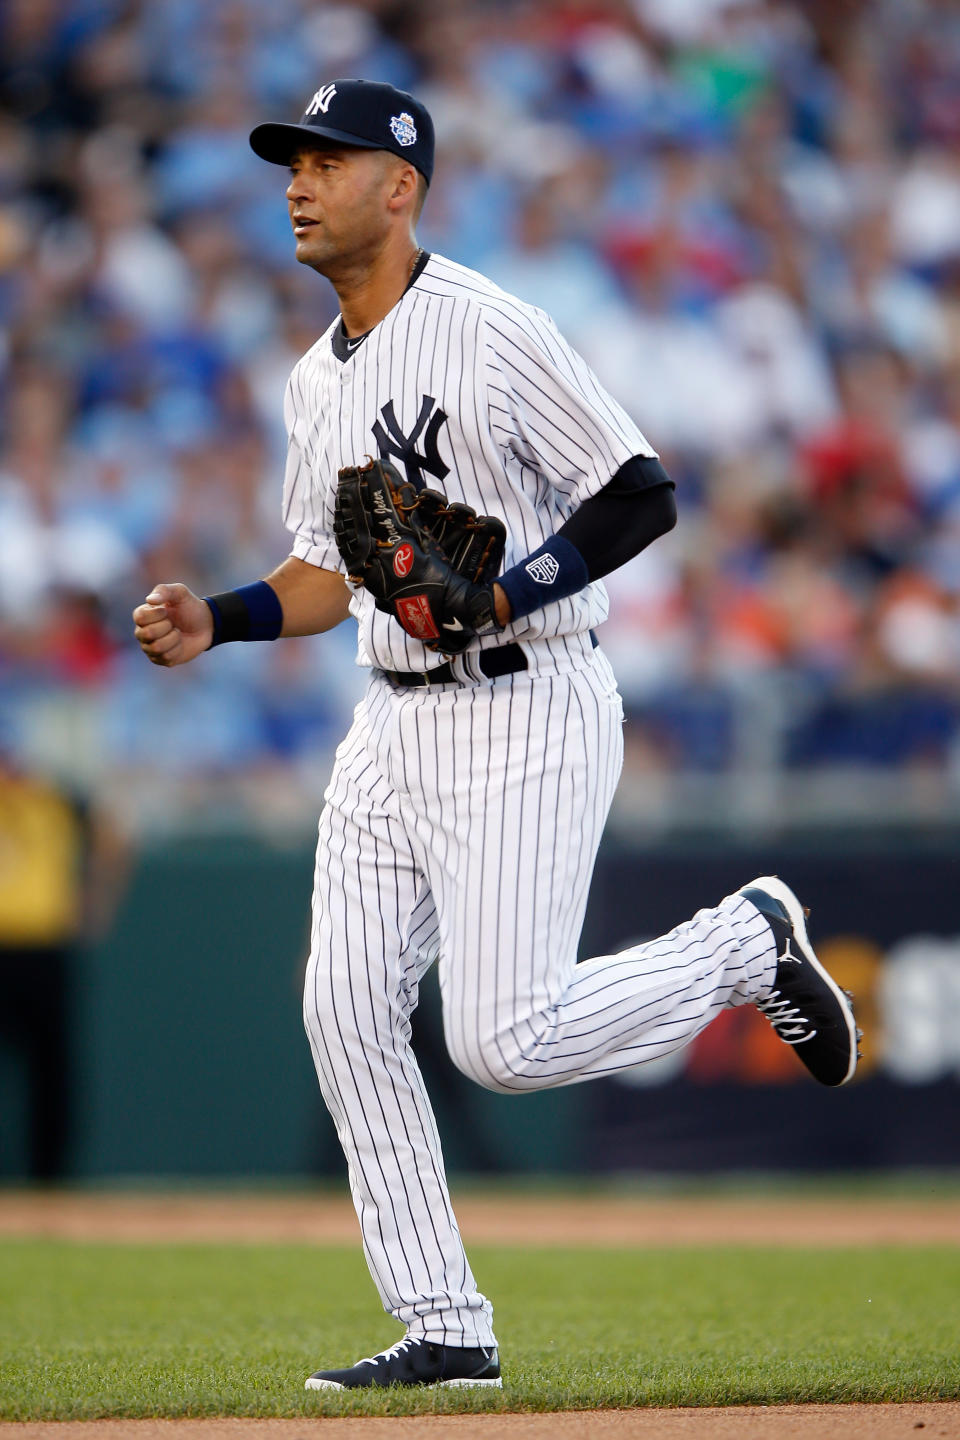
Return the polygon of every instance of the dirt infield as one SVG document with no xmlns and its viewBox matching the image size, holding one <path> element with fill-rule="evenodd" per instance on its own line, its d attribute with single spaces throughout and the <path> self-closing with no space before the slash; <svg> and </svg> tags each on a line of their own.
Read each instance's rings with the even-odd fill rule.
<svg viewBox="0 0 960 1440">
<path fill-rule="evenodd" d="M 960 1403 L 941 1404 L 737 1407 L 678 1410 L 646 1410 L 455 1416 L 276 1420 L 223 1419 L 164 1421 L 155 1420 L 9 1424 L 0 1426 L 4 1440 L 136 1440 L 595 1440 L 719 1440 L 902 1440 L 922 1434 L 930 1440 L 960 1436 Z"/>
<path fill-rule="evenodd" d="M 931 1437 L 960 1437 L 960 1402 L 897 1405 L 783 1406 L 372 1418 L 234 1419 L 0 1423 L 0 1440 L 327 1440 L 570 1440 L 782 1440 L 903 1440 L 920 1432 Z M 665 1247 L 714 1243 L 778 1245 L 960 1244 L 960 1205 L 955 1197 L 819 1196 L 586 1196 L 490 1192 L 455 1196 L 461 1228 L 469 1243 Z M 0 1235 L 123 1242 L 276 1242 L 312 1244 L 357 1242 L 356 1218 L 348 1199 L 319 1194 L 250 1195 L 241 1193 L 57 1192 L 0 1191 Z"/>
<path fill-rule="evenodd" d="M 746 1198 L 742 1196 L 576 1196 L 492 1191 L 454 1196 L 460 1227 L 469 1244 L 638 1246 L 649 1248 L 710 1243 L 852 1246 L 884 1244 L 960 1244 L 960 1204 L 956 1196 L 902 1199 L 895 1196 L 789 1197 L 786 1193 Z M 58 1192 L 0 1191 L 0 1235 L 131 1242 L 277 1242 L 311 1244 L 359 1242 L 356 1218 L 349 1198 L 319 1194 L 254 1195 L 242 1193 Z"/>
</svg>

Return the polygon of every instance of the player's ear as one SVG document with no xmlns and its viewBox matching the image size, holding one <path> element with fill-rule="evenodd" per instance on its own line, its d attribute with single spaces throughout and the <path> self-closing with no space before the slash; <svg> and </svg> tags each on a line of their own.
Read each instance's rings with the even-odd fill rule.
<svg viewBox="0 0 960 1440">
<path fill-rule="evenodd" d="M 392 177 L 393 182 L 389 199 L 391 208 L 399 209 L 409 203 L 412 197 L 415 205 L 418 191 L 417 177 L 418 173 L 413 165 L 399 160 L 395 167 Z"/>
</svg>

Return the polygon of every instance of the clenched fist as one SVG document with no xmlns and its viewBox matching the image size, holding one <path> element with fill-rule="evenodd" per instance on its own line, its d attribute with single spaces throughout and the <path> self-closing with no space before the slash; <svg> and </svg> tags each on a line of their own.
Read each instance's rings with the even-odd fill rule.
<svg viewBox="0 0 960 1440">
<path fill-rule="evenodd" d="M 133 612 L 135 637 L 149 660 L 156 665 L 171 667 L 187 663 L 209 648 L 213 635 L 213 619 L 209 606 L 184 584 L 159 584 Z"/>
</svg>

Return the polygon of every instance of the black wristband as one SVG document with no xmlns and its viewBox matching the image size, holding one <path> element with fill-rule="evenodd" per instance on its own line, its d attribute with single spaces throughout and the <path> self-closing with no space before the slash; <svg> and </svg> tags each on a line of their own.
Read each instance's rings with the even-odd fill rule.
<svg viewBox="0 0 960 1440">
<path fill-rule="evenodd" d="M 267 581 L 259 581 L 235 590 L 204 598 L 211 611 L 214 628 L 213 638 L 209 648 L 232 641 L 250 641 L 273 640 L 280 636 L 283 623 L 283 612 L 279 597 Z"/>
</svg>

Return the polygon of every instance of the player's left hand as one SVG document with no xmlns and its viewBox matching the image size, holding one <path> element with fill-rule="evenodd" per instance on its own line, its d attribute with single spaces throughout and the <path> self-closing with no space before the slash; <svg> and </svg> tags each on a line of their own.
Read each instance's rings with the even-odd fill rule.
<svg viewBox="0 0 960 1440">
<path fill-rule="evenodd" d="M 499 568 L 505 534 L 502 523 L 491 517 L 478 516 L 466 506 L 448 507 L 443 497 L 430 492 L 419 494 L 388 461 L 376 459 L 364 466 L 341 469 L 335 505 L 334 534 L 351 582 L 363 585 L 373 596 L 379 609 L 394 616 L 408 633 L 436 652 L 460 654 L 479 633 L 503 628 L 498 619 L 491 577 Z M 456 547 L 470 573 L 460 573 L 433 531 L 443 510 L 445 532 L 458 535 Z M 458 543 L 465 532 L 472 536 L 469 546 Z"/>
</svg>

